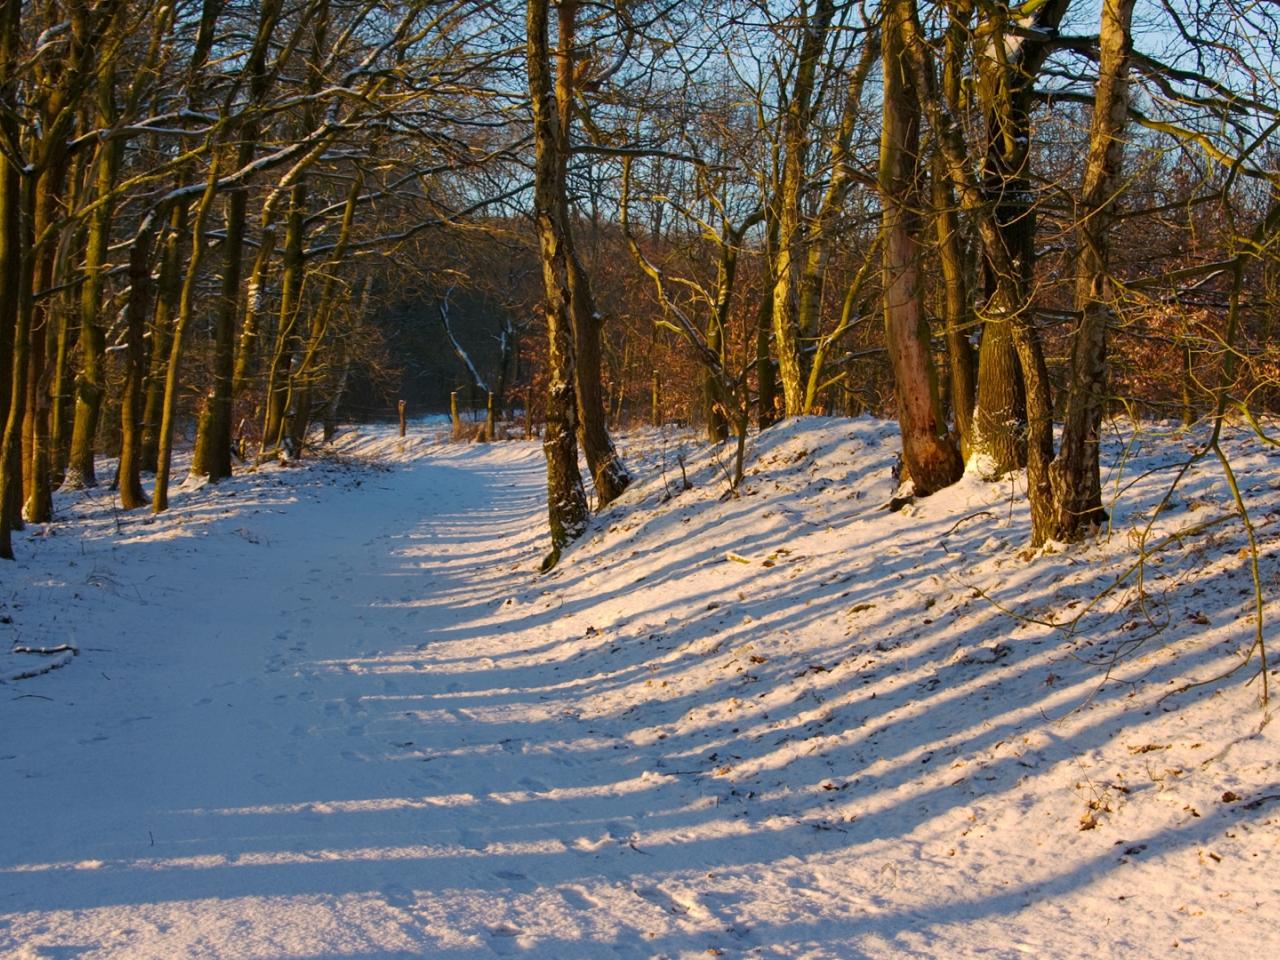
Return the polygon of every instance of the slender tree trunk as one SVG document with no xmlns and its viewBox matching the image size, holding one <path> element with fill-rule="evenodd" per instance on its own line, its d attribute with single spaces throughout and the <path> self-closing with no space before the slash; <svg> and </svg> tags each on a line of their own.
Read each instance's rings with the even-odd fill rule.
<svg viewBox="0 0 1280 960">
<path fill-rule="evenodd" d="M 314 315 L 311 319 L 306 348 L 290 380 L 293 413 L 286 427 L 296 450 L 302 452 L 313 409 L 313 386 L 317 378 L 315 370 L 331 319 L 337 307 L 339 288 L 337 273 L 345 259 L 363 181 L 361 173 L 357 171 L 349 190 L 333 254 L 333 261 L 321 286 Z"/>
<path fill-rule="evenodd" d="M 188 219 L 189 207 L 185 199 L 175 203 L 169 218 L 169 227 L 162 248 L 151 332 L 151 349 L 144 391 L 141 450 L 140 456 L 143 471 L 156 471 L 159 456 L 160 438 L 164 413 L 165 389 L 175 325 L 181 310 L 180 303 L 183 285 L 182 256 L 189 231 Z"/>
<path fill-rule="evenodd" d="M 211 165 L 206 189 L 196 208 L 191 231 L 193 240 L 191 253 L 179 299 L 178 310 L 174 321 L 164 382 L 164 390 L 158 439 L 155 480 L 152 506 L 153 512 L 160 513 L 167 509 L 180 373 L 185 333 L 193 314 L 195 290 L 202 266 L 204 246 L 202 239 L 210 210 L 216 196 L 216 188 L 219 166 L 216 159 Z"/>
<path fill-rule="evenodd" d="M 701 375 L 702 401 L 706 419 L 706 437 L 711 444 L 722 444 L 728 437 L 728 421 L 725 415 L 725 399 L 722 395 L 719 378 L 710 369 L 704 369 Z M 722 329 L 718 316 L 713 316 L 706 326 L 706 337 L 708 348 L 724 361 L 724 347 Z"/>
<path fill-rule="evenodd" d="M 604 319 L 597 312 L 588 277 L 575 249 L 567 203 L 567 190 L 562 182 L 560 192 L 562 210 L 562 234 L 568 273 L 570 318 L 575 349 L 574 370 L 578 436 L 594 483 L 598 506 L 603 507 L 618 497 L 628 486 L 631 479 L 607 431 L 602 380 L 601 336 Z M 557 0 L 558 39 L 555 57 L 556 64 L 554 86 L 557 120 L 558 149 L 561 154 L 561 176 L 571 147 L 570 133 L 575 101 L 576 21 L 580 0 Z"/>
<path fill-rule="evenodd" d="M 1120 185 L 1123 150 L 1121 138 L 1128 116 L 1127 78 L 1132 44 L 1131 29 L 1134 0 L 1104 0 L 1099 34 L 1100 64 L 1077 228 L 1077 266 L 1076 303 L 1082 317 L 1073 342 L 1071 365 L 1060 450 L 1050 469 L 1054 515 L 1050 528 L 1039 533 L 1057 540 L 1077 540 L 1107 519 L 1101 500 L 1099 453 L 1100 428 L 1106 393 L 1106 327 L 1113 295 L 1109 274 L 1109 237 L 1115 198 Z"/>
<path fill-rule="evenodd" d="M 13 559 L 11 530 L 21 523 L 21 464 L 17 433 L 25 384 L 21 382 L 26 359 L 18 357 L 20 348 L 25 349 L 23 332 L 19 330 L 19 310 L 15 293 L 19 285 L 22 244 L 21 203 L 21 183 L 18 159 L 0 151 L 0 292 L 0 385 L 0 558 Z M 16 78 L 21 30 L 22 0 L 0 0 L 0 103 L 17 102 Z M 0 110 L 0 134 L 7 143 L 18 144 L 21 133 L 17 111 Z"/>
<path fill-rule="evenodd" d="M 769 285 L 760 298 L 756 320 L 756 344 L 755 366 L 757 385 L 757 427 L 762 431 L 778 420 L 777 399 L 779 394 L 776 365 L 771 347 L 773 324 L 774 295 L 776 280 L 768 271 L 770 265 L 776 263 L 779 230 L 777 218 L 766 210 L 765 252 L 766 280 Z"/>
<path fill-rule="evenodd" d="M 883 275 L 886 340 L 894 373 L 905 463 L 917 495 L 926 496 L 957 481 L 963 472 L 963 464 L 942 412 L 931 351 L 928 325 L 922 308 L 919 272 L 919 201 L 915 184 L 918 173 L 919 104 L 904 63 L 904 25 L 912 15 L 911 0 L 888 0 L 883 39 L 884 94 L 879 178 L 880 182 L 884 238 Z"/>
<path fill-rule="evenodd" d="M 146 322 L 151 290 L 152 249 L 159 226 L 170 211 L 156 208 L 147 214 L 130 244 L 128 268 L 129 291 L 125 308 L 125 382 L 121 402 L 121 449 L 116 480 L 121 505 L 126 509 L 135 509 L 146 505 L 148 501 L 141 484 L 142 391 L 147 365 L 145 342 Z"/>
<path fill-rule="evenodd" d="M 227 200 L 223 279 L 214 325 L 214 350 L 210 389 L 198 421 L 191 473 L 215 482 L 232 476 L 231 460 L 234 398 L 243 390 L 254 355 L 263 278 L 257 266 L 247 290 L 244 325 L 237 354 L 235 326 L 239 311 L 246 228 L 247 189 L 237 188 Z M 248 80 L 248 98 L 250 105 L 262 104 L 273 80 L 267 68 L 270 40 L 281 17 L 282 0 L 263 0 L 260 7 L 257 36 L 244 65 Z M 239 132 L 236 169 L 245 169 L 257 151 L 260 127 L 257 117 L 250 117 Z M 262 265 L 270 257 L 273 239 L 265 225 L 257 260 Z M 212 27 L 209 16 L 218 0 L 205 0 L 206 23 Z M 209 43 L 213 32 L 202 28 L 201 37 Z M 196 62 L 202 60 L 207 48 L 197 51 Z"/>
<path fill-rule="evenodd" d="M 0 558 L 13 559 L 10 531 L 22 526 L 22 478 L 21 433 L 26 397 L 26 383 L 29 346 L 29 314 L 21 305 L 24 250 L 23 183 L 18 169 L 1 153 L 2 175 L 0 182 L 0 265 L 6 293 L 0 300 L 0 313 L 6 350 L 0 361 L 8 357 L 5 425 L 0 445 Z M 10 42 L 16 45 L 20 3 L 16 0 L 7 0 L 0 26 L 0 56 Z M 17 140 L 16 122 L 10 123 L 9 111 L 2 111 L 0 121 Z M 7 65 L 0 58 L 0 68 Z M 11 29 L 16 36 L 7 37 Z"/>
<path fill-rule="evenodd" d="M 74 263 L 77 231 L 68 231 L 57 248 L 53 273 L 55 287 L 61 288 L 57 294 L 50 294 L 50 310 L 55 320 L 56 333 L 50 360 L 52 367 L 49 390 L 50 402 L 49 429 L 49 486 L 56 490 L 64 482 L 68 463 L 72 405 L 71 386 L 71 360 L 76 330 L 73 320 L 77 300 L 73 284 L 68 282 L 76 272 Z M 84 182 L 86 171 L 92 169 L 91 157 L 87 163 L 81 152 L 71 154 L 70 172 L 67 177 L 66 197 L 61 202 L 67 210 L 80 209 L 82 195 L 88 188 Z"/>
<path fill-rule="evenodd" d="M 548 512 L 552 549 L 543 564 L 544 571 L 555 565 L 563 548 L 585 532 L 588 515 L 587 502 L 577 463 L 575 365 L 572 325 L 572 298 L 565 184 L 567 141 L 560 126 L 552 87 L 548 0 L 527 0 L 527 65 L 535 143 L 534 205 L 544 283 L 544 308 L 548 332 L 548 386 L 546 425 L 543 444 L 548 474 Z"/>
<path fill-rule="evenodd" d="M 34 233 L 39 239 L 33 251 L 31 305 L 31 327 L 32 343 L 29 358 L 31 369 L 27 385 L 29 400 L 25 429 L 30 437 L 24 513 L 29 521 L 47 524 L 52 518 L 52 465 L 50 428 L 52 407 L 51 384 L 54 371 L 50 361 L 49 337 L 55 324 L 55 298 L 47 292 L 53 287 L 57 251 L 53 238 L 53 222 L 58 215 L 56 208 L 65 188 L 67 161 L 64 149 L 60 150 L 37 181 L 34 203 Z M 41 294 L 38 301 L 34 298 L 37 291 Z"/>
<path fill-rule="evenodd" d="M 297 347 L 296 327 L 300 316 L 304 268 L 302 252 L 304 225 L 303 212 L 307 193 L 305 183 L 298 183 L 292 188 L 289 213 L 286 219 L 280 301 L 276 339 L 269 368 L 266 392 L 266 409 L 260 454 L 265 456 L 279 448 L 283 438 L 283 427 L 288 404 L 290 370 Z"/>
<path fill-rule="evenodd" d="M 938 243 L 940 270 L 943 287 L 943 315 L 945 324 L 950 368 L 950 394 L 956 432 L 963 456 L 967 461 L 972 441 L 977 372 L 974 351 L 969 339 L 972 317 L 969 310 L 968 277 L 961 245 L 959 220 L 951 190 L 939 163 L 932 178 L 933 204 Z"/>
<path fill-rule="evenodd" d="M 807 257 L 805 225 L 801 207 L 805 187 L 809 140 L 814 118 L 814 97 L 818 65 L 837 6 L 834 0 L 818 0 L 812 16 L 805 19 L 796 65 L 796 76 L 782 121 L 783 168 L 778 190 L 778 238 L 773 275 L 772 320 L 779 375 L 787 417 L 803 415 L 808 360 L 806 356 L 801 325 L 801 275 Z"/>
</svg>

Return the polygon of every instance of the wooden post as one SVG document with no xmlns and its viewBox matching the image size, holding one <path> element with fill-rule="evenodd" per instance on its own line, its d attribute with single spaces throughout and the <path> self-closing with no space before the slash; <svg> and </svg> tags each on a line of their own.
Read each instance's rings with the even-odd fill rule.
<svg viewBox="0 0 1280 960">
<path fill-rule="evenodd" d="M 534 434 L 533 425 L 533 412 L 534 388 L 532 382 L 526 387 L 525 398 L 525 426 L 524 435 L 526 440 L 532 439 Z"/>
<path fill-rule="evenodd" d="M 402 399 L 398 401 L 399 427 L 399 434 L 400 438 L 406 437 L 406 401 Z"/>
<path fill-rule="evenodd" d="M 662 427 L 661 379 L 661 374 L 658 368 L 654 368 L 652 378 L 651 409 L 651 422 L 654 427 Z"/>
<path fill-rule="evenodd" d="M 453 390 L 450 395 L 450 407 L 453 435 L 454 440 L 461 439 L 463 432 L 463 428 L 459 412 L 458 399 L 458 390 Z"/>
<path fill-rule="evenodd" d="M 496 418 L 495 395 L 491 390 L 487 395 L 487 413 L 485 429 L 485 437 L 486 441 L 490 442 L 494 441 L 496 434 Z"/>
</svg>

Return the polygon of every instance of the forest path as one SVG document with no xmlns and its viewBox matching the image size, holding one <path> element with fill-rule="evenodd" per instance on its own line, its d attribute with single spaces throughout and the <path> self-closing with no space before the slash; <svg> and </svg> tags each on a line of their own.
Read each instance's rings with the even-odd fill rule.
<svg viewBox="0 0 1280 960">
<path fill-rule="evenodd" d="M 616 799 L 635 788 L 641 758 L 614 743 L 573 746 L 572 696 L 546 683 L 559 664 L 521 665 L 510 656 L 550 648 L 556 619 L 530 575 L 545 541 L 543 466 L 535 446 L 453 449 L 385 472 L 342 474 L 324 484 L 261 481 L 250 503 L 225 507 L 237 488 L 208 488 L 196 495 L 213 519 L 203 527 L 138 524 L 135 543 L 85 542 L 87 581 L 110 593 L 94 638 L 78 637 L 83 653 L 71 672 L 27 682 L 28 710 L 48 718 L 5 745 L 5 815 L 0 825 L 0 954 L 93 957 L 481 957 L 534 948 L 541 940 L 527 920 L 588 943 L 551 943 L 545 956 L 595 956 L 616 931 L 608 909 L 592 920 L 592 896 L 584 891 L 516 904 L 537 887 L 594 874 L 597 856 L 640 858 L 625 843 L 633 810 L 618 811 Z M 667 915 L 665 899 L 655 904 L 636 896 L 625 907 Z M 185 562 L 174 563 L 174 539 L 191 535 Z M 531 592 L 521 604 L 511 597 L 513 581 Z"/>
</svg>

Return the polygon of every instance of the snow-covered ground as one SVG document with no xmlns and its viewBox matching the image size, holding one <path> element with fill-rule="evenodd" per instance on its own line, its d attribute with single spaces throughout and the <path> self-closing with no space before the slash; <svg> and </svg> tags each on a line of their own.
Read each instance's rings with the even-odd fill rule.
<svg viewBox="0 0 1280 960">
<path fill-rule="evenodd" d="M 886 957 L 1259 957 L 1280 954 L 1280 735 L 1260 711 L 1256 663 L 1224 680 L 1254 641 L 1249 551 L 1216 462 L 1198 464 L 1159 514 L 1154 509 L 1192 444 L 1157 432 L 1109 441 L 1114 527 L 1106 541 L 1028 559 L 1026 509 L 1018 481 L 969 481 L 894 514 L 887 511 L 897 430 L 881 422 L 803 419 L 752 439 L 744 495 L 725 498 L 727 461 L 691 437 L 647 431 L 623 439 L 637 482 L 546 577 L 534 573 L 546 548 L 542 460 L 537 444 L 447 445 L 419 425 L 405 442 L 380 427 L 349 431 L 329 459 L 179 491 L 165 517 L 116 511 L 107 491 L 58 499 L 61 520 L 17 537 L 19 560 L 0 569 L 3 647 L 71 650 L 0 655 L 0 956 L 70 958 L 426 958 Z M 1260 540 L 1267 634 L 1280 649 L 1280 452 L 1241 438 L 1229 449 Z M 1134 570 L 1137 536 L 1150 525 L 1147 562 Z"/>
</svg>

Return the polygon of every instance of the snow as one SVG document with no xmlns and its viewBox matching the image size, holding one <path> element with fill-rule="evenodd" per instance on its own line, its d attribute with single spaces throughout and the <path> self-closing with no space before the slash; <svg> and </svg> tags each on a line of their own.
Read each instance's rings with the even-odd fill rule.
<svg viewBox="0 0 1280 960">
<path fill-rule="evenodd" d="M 349 429 L 325 459 L 178 489 L 165 516 L 117 510 L 107 490 L 58 496 L 59 521 L 19 534 L 0 597 L 5 643 L 55 652 L 0 655 L 0 955 L 134 958 L 694 958 L 1269 956 L 1280 948 L 1275 919 L 1280 854 L 1280 749 L 1258 703 L 1257 662 L 1227 678 L 1254 639 L 1246 537 L 1213 461 L 1194 466 L 1165 510 L 1154 509 L 1194 441 L 1151 426 L 1107 439 L 1112 528 L 1099 542 L 1029 554 L 1022 481 L 967 479 L 939 494 L 890 513 L 897 429 L 880 421 L 806 419 L 784 423 L 751 440 L 742 497 L 727 496 L 726 454 L 683 434 L 646 430 L 620 438 L 636 482 L 545 577 L 534 572 L 546 549 L 543 454 L 536 443 L 447 444 L 437 423 Z M 1239 436 L 1228 445 L 1259 536 L 1269 638 L 1280 584 L 1280 454 Z M 14 679 L 56 657 L 62 668 Z M 1142 532 L 1150 555 L 1133 566 Z"/>
</svg>

